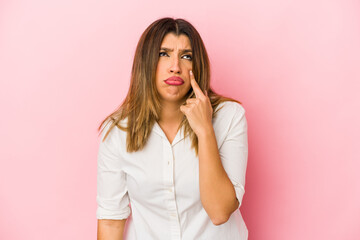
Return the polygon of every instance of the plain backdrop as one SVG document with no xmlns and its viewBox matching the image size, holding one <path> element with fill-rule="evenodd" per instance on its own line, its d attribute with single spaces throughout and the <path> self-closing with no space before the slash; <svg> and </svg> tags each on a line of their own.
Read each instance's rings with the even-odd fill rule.
<svg viewBox="0 0 360 240">
<path fill-rule="evenodd" d="M 249 153 L 244 200 L 240 209 L 249 230 L 249 240 L 360 240 L 360 96 L 360 1 L 310 0 L 297 1 L 281 0 L 227 1 L 113 1 L 77 0 L 48 1 L 34 0 L 4 1 L 0 2 L 0 128 L 1 133 L 0 172 L 0 240 L 36 240 L 96 239 L 96 168 L 99 139 L 97 129 L 102 120 L 119 106 L 127 93 L 135 48 L 141 34 L 149 24 L 161 17 L 184 18 L 192 23 L 200 33 L 208 51 L 212 68 L 212 87 L 221 94 L 238 99 L 244 106 L 248 123 Z"/>
</svg>

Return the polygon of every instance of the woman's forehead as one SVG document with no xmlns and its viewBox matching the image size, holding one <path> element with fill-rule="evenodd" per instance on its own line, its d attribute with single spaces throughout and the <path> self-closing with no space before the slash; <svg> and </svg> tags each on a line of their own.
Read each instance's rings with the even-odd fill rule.
<svg viewBox="0 0 360 240">
<path fill-rule="evenodd" d="M 178 36 L 173 33 L 168 33 L 164 38 L 161 44 L 161 49 L 169 51 L 177 50 L 182 51 L 191 51 L 191 44 L 189 39 L 186 35 L 182 34 Z"/>
</svg>

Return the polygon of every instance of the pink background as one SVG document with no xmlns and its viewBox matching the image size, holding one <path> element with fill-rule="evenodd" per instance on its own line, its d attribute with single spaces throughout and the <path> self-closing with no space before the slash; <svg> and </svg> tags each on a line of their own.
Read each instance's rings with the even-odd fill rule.
<svg viewBox="0 0 360 240">
<path fill-rule="evenodd" d="M 135 1 L 131 2 L 82 0 L 50 1 L 1 1 L 0 6 L 0 84 L 1 130 L 0 205 L 0 239 L 20 240 L 25 239 L 96 239 L 96 167 L 98 144 L 97 127 L 101 120 L 121 103 L 128 89 L 131 66 L 136 45 L 141 34 L 150 23 L 159 18 L 167 16 L 187 19 L 199 30 L 209 53 L 213 72 L 212 87 L 219 92 L 242 101 L 246 110 L 249 134 L 249 156 L 244 200 L 241 209 L 249 231 L 249 240 L 301 240 L 305 239 L 348 240 L 360 239 L 360 96 L 360 1 L 309 0 L 301 1 L 276 0 L 268 1 Z"/>
</svg>

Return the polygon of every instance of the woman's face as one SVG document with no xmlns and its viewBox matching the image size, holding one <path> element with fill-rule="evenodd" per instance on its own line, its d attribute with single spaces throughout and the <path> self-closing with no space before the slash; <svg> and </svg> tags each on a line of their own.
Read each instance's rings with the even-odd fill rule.
<svg viewBox="0 0 360 240">
<path fill-rule="evenodd" d="M 180 104 L 185 101 L 184 97 L 188 92 L 191 86 L 189 70 L 192 70 L 192 50 L 189 38 L 185 35 L 176 36 L 174 33 L 167 33 L 165 36 L 161 44 L 159 55 L 159 59 L 156 71 L 156 87 L 162 102 L 175 102 Z M 170 80 L 172 79 L 166 80 L 171 77 L 180 77 Z"/>
</svg>

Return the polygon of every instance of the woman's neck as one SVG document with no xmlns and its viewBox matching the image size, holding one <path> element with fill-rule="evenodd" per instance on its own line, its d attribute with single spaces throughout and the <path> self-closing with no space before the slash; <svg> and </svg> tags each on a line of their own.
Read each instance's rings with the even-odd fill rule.
<svg viewBox="0 0 360 240">
<path fill-rule="evenodd" d="M 180 103 L 164 102 L 166 103 L 162 103 L 162 110 L 161 110 L 159 123 L 173 125 L 179 125 L 182 120 L 184 115 L 180 110 L 181 103 Z"/>
</svg>

